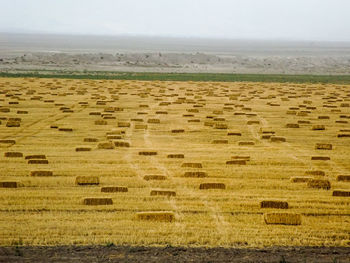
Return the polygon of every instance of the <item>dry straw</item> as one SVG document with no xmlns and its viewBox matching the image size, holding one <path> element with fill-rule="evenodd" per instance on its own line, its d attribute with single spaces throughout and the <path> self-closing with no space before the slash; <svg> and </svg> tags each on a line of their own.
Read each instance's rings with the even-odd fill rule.
<svg viewBox="0 0 350 263">
<path fill-rule="evenodd" d="M 149 212 L 139 212 L 136 214 L 136 218 L 139 220 L 152 221 L 171 222 L 175 221 L 175 216 L 174 212 L 168 211 L 151 211 Z"/>
<path fill-rule="evenodd" d="M 264 220 L 266 224 L 272 224 L 291 225 L 301 225 L 301 216 L 300 214 L 290 213 L 268 213 L 264 214 Z"/>
<path fill-rule="evenodd" d="M 75 184 L 78 185 L 99 185 L 99 177 L 95 176 L 77 176 L 75 180 Z"/>
</svg>

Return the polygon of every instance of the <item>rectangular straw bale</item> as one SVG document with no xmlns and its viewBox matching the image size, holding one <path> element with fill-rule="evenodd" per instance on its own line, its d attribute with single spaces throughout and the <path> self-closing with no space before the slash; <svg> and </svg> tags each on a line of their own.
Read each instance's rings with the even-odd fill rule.
<svg viewBox="0 0 350 263">
<path fill-rule="evenodd" d="M 301 225 L 301 216 L 300 214 L 290 213 L 265 213 L 264 215 L 264 219 L 266 224 L 273 224 L 292 225 Z"/>
<path fill-rule="evenodd" d="M 47 164 L 49 163 L 47 159 L 29 159 L 28 162 L 28 164 Z"/>
<path fill-rule="evenodd" d="M 309 188 L 313 188 L 329 190 L 331 188 L 331 184 L 328 180 L 322 179 L 312 179 L 308 181 L 307 185 Z"/>
<path fill-rule="evenodd" d="M 29 155 L 25 156 L 26 161 L 28 159 L 46 159 L 46 155 L 38 154 L 34 155 Z"/>
<path fill-rule="evenodd" d="M 140 151 L 138 154 L 142 156 L 152 156 L 157 155 L 157 152 L 155 151 Z"/>
<path fill-rule="evenodd" d="M 293 183 L 306 183 L 313 178 L 311 177 L 291 177 L 290 181 Z"/>
<path fill-rule="evenodd" d="M 212 189 L 226 189 L 226 187 L 224 183 L 201 183 L 199 187 L 199 189 L 203 190 Z"/>
<path fill-rule="evenodd" d="M 15 158 L 19 158 L 23 157 L 23 153 L 19 152 L 5 152 L 4 155 L 4 157 Z"/>
<path fill-rule="evenodd" d="M 151 211 L 147 212 L 139 212 L 136 214 L 136 218 L 139 220 L 153 221 L 170 222 L 176 221 L 175 220 L 175 216 L 174 212 L 168 211 Z"/>
<path fill-rule="evenodd" d="M 337 182 L 338 181 L 350 182 L 350 175 L 338 175 L 336 178 Z"/>
<path fill-rule="evenodd" d="M 167 158 L 174 158 L 183 159 L 185 157 L 184 154 L 169 154 L 168 153 Z"/>
<path fill-rule="evenodd" d="M 130 143 L 129 142 L 121 141 L 114 141 L 115 148 L 116 147 L 130 147 Z"/>
<path fill-rule="evenodd" d="M 332 144 L 326 143 L 316 143 L 315 148 L 317 150 L 332 150 Z"/>
<path fill-rule="evenodd" d="M 238 159 L 234 160 L 230 160 L 226 161 L 226 165 L 246 165 L 246 160 Z"/>
<path fill-rule="evenodd" d="M 176 192 L 175 191 L 167 190 L 160 190 L 154 189 L 156 190 L 151 190 L 150 195 L 153 196 L 167 196 L 169 197 L 176 196 Z"/>
<path fill-rule="evenodd" d="M 102 187 L 101 190 L 101 192 L 128 192 L 128 187 L 120 186 L 105 186 L 107 187 Z"/>
<path fill-rule="evenodd" d="M 78 152 L 85 151 L 83 152 L 87 151 L 91 151 L 93 149 L 90 147 L 76 147 L 75 151 Z"/>
<path fill-rule="evenodd" d="M 14 181 L 1 181 L 0 184 L 0 188 L 15 188 L 19 187 L 19 186 L 18 182 Z"/>
<path fill-rule="evenodd" d="M 350 191 L 348 190 L 334 190 L 332 194 L 333 196 L 346 197 L 350 197 Z"/>
<path fill-rule="evenodd" d="M 83 203 L 85 205 L 111 205 L 113 204 L 113 200 L 110 198 L 84 198 Z"/>
<path fill-rule="evenodd" d="M 198 168 L 202 168 L 202 164 L 200 163 L 195 163 L 189 162 L 191 163 L 184 163 L 180 166 L 183 167 Z"/>
<path fill-rule="evenodd" d="M 271 208 L 284 209 L 288 209 L 288 202 L 284 201 L 265 200 L 260 202 L 260 208 Z"/>
<path fill-rule="evenodd" d="M 325 172 L 320 170 L 309 170 L 311 171 L 306 171 L 305 173 L 306 175 L 319 176 L 325 176 Z"/>
<path fill-rule="evenodd" d="M 75 184 L 78 185 L 99 185 L 99 177 L 95 176 L 77 176 L 75 180 Z"/>
<path fill-rule="evenodd" d="M 208 176 L 206 172 L 198 171 L 193 171 L 195 172 L 189 171 L 184 173 L 184 177 L 200 178 L 206 177 Z"/>
<path fill-rule="evenodd" d="M 45 171 L 42 170 L 38 171 L 32 171 L 30 172 L 30 176 L 53 176 L 53 172 L 51 171 Z"/>
<path fill-rule="evenodd" d="M 152 180 L 165 180 L 168 178 L 164 175 L 146 175 L 142 178 L 147 181 Z"/>
<path fill-rule="evenodd" d="M 326 156 L 313 156 L 312 155 L 311 160 L 324 160 L 322 161 L 330 160 L 330 157 Z"/>
</svg>

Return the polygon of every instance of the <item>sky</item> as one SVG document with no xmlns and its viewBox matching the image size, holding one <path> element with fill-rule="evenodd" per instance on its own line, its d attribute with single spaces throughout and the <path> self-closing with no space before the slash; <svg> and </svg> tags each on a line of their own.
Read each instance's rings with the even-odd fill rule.
<svg viewBox="0 0 350 263">
<path fill-rule="evenodd" d="M 0 20 L 0 32 L 69 34 L 147 36 L 180 37 L 223 38 L 236 39 L 308 40 L 329 41 L 350 41 L 350 0 L 0 0 L 1 11 Z"/>
</svg>

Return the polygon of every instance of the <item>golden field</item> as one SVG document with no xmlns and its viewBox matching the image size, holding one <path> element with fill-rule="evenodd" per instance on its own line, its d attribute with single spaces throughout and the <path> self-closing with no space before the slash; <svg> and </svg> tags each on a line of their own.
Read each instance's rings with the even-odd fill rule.
<svg viewBox="0 0 350 263">
<path fill-rule="evenodd" d="M 33 245 L 116 244 L 145 245 L 255 247 L 274 246 L 350 246 L 350 86 L 326 84 L 296 84 L 233 82 L 188 82 L 6 78 L 0 78 L 0 85 L 0 245 Z M 274 213 L 290 213 L 287 221 Z M 269 220 L 283 220 L 282 224 L 269 224 Z"/>
</svg>

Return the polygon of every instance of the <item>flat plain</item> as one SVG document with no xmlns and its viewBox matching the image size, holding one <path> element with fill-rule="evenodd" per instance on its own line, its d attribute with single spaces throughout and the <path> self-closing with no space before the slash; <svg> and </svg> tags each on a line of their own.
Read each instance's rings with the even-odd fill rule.
<svg viewBox="0 0 350 263">
<path fill-rule="evenodd" d="M 350 86 L 343 84 L 308 84 L 241 82 L 202 82 L 50 79 L 28 78 L 0 78 L 0 214 L 0 246 L 23 245 L 93 245 L 110 244 L 148 246 L 266 247 L 271 246 L 307 246 L 350 247 Z"/>
</svg>

